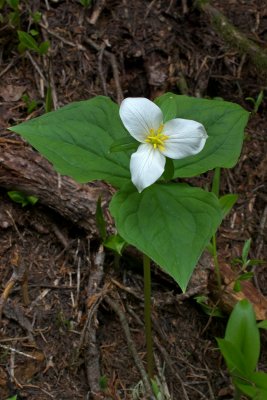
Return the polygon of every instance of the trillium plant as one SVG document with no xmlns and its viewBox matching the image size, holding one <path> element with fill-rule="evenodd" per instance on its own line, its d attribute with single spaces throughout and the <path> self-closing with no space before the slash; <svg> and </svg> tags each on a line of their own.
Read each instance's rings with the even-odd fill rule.
<svg viewBox="0 0 267 400">
<path fill-rule="evenodd" d="M 226 101 L 201 99 L 167 93 L 153 101 L 143 98 L 126 98 L 119 106 L 108 98 L 101 96 L 85 101 L 76 102 L 32 120 L 11 128 L 27 140 L 51 162 L 59 173 L 70 176 L 78 182 L 83 183 L 95 180 L 103 180 L 114 186 L 117 190 L 110 203 L 110 211 L 115 221 L 117 232 L 125 242 L 134 246 L 144 254 L 146 325 L 150 324 L 149 313 L 150 301 L 150 263 L 151 259 L 177 282 L 184 292 L 199 258 L 218 228 L 227 210 L 228 205 L 234 202 L 231 194 L 219 199 L 214 193 L 182 182 L 182 178 L 190 178 L 220 167 L 229 168 L 235 165 L 240 154 L 246 125 L 249 114 L 240 106 Z M 152 360 L 148 361 L 151 376 Z"/>
</svg>

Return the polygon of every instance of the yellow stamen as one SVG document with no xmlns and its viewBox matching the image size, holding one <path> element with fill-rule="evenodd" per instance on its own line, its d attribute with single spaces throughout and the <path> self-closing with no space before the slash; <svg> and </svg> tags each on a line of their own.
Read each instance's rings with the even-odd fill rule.
<svg viewBox="0 0 267 400">
<path fill-rule="evenodd" d="M 149 131 L 150 132 L 145 141 L 146 142 L 152 144 L 154 149 L 158 149 L 157 148 L 161 151 L 163 151 L 165 148 L 164 143 L 168 138 L 168 136 L 162 133 L 164 126 L 162 123 L 159 128 L 156 130 L 155 131 L 152 127 Z"/>
</svg>

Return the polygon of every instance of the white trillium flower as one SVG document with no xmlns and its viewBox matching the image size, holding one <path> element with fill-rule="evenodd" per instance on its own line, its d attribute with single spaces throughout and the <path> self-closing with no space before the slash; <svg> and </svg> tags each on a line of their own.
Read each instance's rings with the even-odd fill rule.
<svg viewBox="0 0 267 400">
<path fill-rule="evenodd" d="M 173 159 L 181 159 L 199 153 L 203 148 L 206 142 L 208 136 L 204 127 L 201 123 L 191 120 L 177 118 L 170 120 L 163 124 L 163 114 L 160 108 L 153 102 L 145 98 L 126 98 L 121 104 L 119 113 L 122 121 L 131 136 L 141 143 L 136 152 L 132 154 L 130 162 L 131 179 L 133 183 L 137 188 L 139 192 L 151 185 L 161 176 L 164 171 L 166 157 Z"/>
</svg>

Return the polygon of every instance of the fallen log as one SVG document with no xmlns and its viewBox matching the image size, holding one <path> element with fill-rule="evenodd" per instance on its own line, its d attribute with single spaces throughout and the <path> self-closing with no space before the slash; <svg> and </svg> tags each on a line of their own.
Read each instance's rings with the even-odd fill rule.
<svg viewBox="0 0 267 400">
<path fill-rule="evenodd" d="M 207 15 L 210 20 L 212 25 L 216 31 L 222 38 L 225 42 L 229 44 L 233 48 L 234 48 L 242 55 L 247 54 L 251 62 L 262 72 L 266 75 L 267 71 L 267 53 L 265 49 L 261 47 L 254 41 L 250 39 L 243 33 L 238 30 L 219 10 L 211 5 L 209 1 L 205 0 L 197 0 L 196 4 L 199 10 L 203 12 Z"/>
<path fill-rule="evenodd" d="M 41 203 L 54 210 L 67 219 L 71 221 L 79 227 L 84 228 L 88 233 L 90 237 L 99 237 L 95 217 L 97 200 L 101 196 L 104 213 L 106 213 L 111 196 L 112 189 L 108 187 L 105 183 L 99 181 L 86 184 L 79 184 L 69 177 L 60 175 L 54 170 L 52 165 L 37 152 L 28 145 L 19 137 L 14 134 L 4 134 L 0 136 L 0 186 L 7 189 L 21 191 L 26 194 L 36 196 Z"/>
</svg>

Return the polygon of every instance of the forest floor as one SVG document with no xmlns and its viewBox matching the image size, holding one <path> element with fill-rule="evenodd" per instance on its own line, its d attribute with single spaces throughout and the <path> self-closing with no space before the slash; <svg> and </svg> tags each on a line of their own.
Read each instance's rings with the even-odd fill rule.
<svg viewBox="0 0 267 400">
<path fill-rule="evenodd" d="M 206 98 L 220 98 L 238 103 L 251 113 L 239 162 L 235 168 L 222 171 L 220 193 L 238 193 L 238 201 L 218 232 L 219 263 L 230 266 L 241 254 L 245 241 L 251 238 L 250 258 L 264 260 L 266 256 L 266 194 L 267 72 L 266 65 L 257 65 L 257 58 L 242 52 L 237 43 L 212 24 L 210 15 L 188 0 L 167 1 L 159 0 L 95 0 L 87 9 L 75 0 L 30 0 L 19 5 L 20 20 L 15 27 L 8 22 L 12 8 L 4 3 L 0 25 L 0 140 L 6 140 L 8 127 L 44 113 L 48 81 L 51 87 L 53 106 L 57 108 L 76 100 L 81 100 L 104 94 L 119 102 L 125 97 L 146 97 L 152 99 L 168 91 Z M 141 359 L 145 363 L 145 342 L 143 324 L 143 281 L 140 257 L 134 252 L 125 254 L 116 267 L 112 254 L 102 249 L 100 240 L 40 202 L 23 207 L 10 199 L 4 184 L 0 189 L 0 294 L 4 292 L 15 270 L 22 265 L 28 270 L 29 304 L 24 304 L 19 284 L 14 285 L 5 304 L 0 329 L 0 400 L 4 400 L 16 394 L 18 400 L 139 399 L 149 398 L 142 392 L 140 372 L 132 356 L 119 315 L 105 298 L 113 299 L 130 328 L 130 333 Z M 204 295 L 212 299 L 211 289 L 207 285 L 209 275 L 212 271 L 212 260 L 206 255 L 198 268 L 198 273 L 189 286 L 188 295 L 183 296 L 174 281 L 155 267 L 152 277 L 152 315 L 157 372 L 172 400 L 224 400 L 233 398 L 233 388 L 224 362 L 217 348 L 216 337 L 223 337 L 227 320 L 227 312 L 223 318 L 209 317 L 194 297 Z M 266 51 L 267 29 L 267 12 L 265 2 L 256 0 L 216 0 L 211 4 L 222 12 L 239 31 Z M 19 54 L 17 30 L 27 31 L 31 28 L 39 31 L 36 41 L 50 40 L 49 52 L 42 56 L 33 51 Z M 263 296 L 267 296 L 267 265 L 260 263 L 254 267 L 254 285 Z M 100 268 L 105 268 L 99 283 L 99 291 L 89 297 L 92 271 L 96 272 L 97 260 L 103 256 Z M 262 331 L 262 351 L 258 368 L 267 372 L 267 333 Z M 99 355 L 101 393 L 91 393 L 99 384 L 92 375 Z M 264 96 L 257 112 L 253 113 L 253 104 L 247 97 L 257 98 L 262 89 Z M 199 177 L 199 184 L 211 188 L 211 172 Z M 35 11 L 43 14 L 40 23 L 32 22 Z M 201 267 L 205 272 L 204 283 L 198 282 Z M 96 347 L 89 346 L 95 337 Z"/>
</svg>

